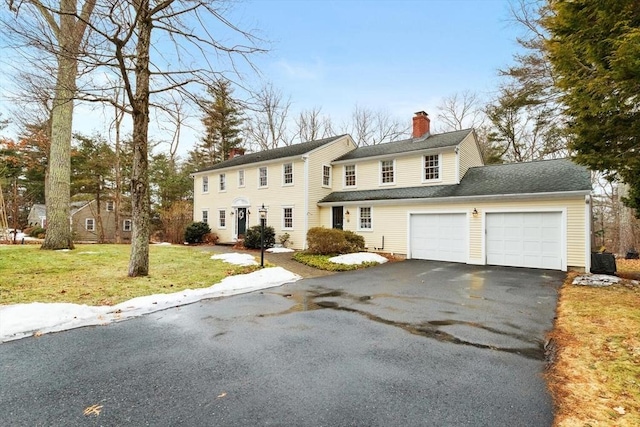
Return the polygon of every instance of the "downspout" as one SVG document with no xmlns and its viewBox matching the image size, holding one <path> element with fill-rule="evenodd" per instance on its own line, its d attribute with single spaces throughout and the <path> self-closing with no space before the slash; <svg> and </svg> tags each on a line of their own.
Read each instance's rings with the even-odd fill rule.
<svg viewBox="0 0 640 427">
<path fill-rule="evenodd" d="M 304 233 L 303 246 L 303 250 L 307 250 L 307 244 L 306 237 L 309 227 L 309 218 L 308 220 L 309 212 L 309 156 L 305 154 L 302 158 L 304 165 L 304 200 L 303 204 L 304 220 L 304 225 L 303 229 Z"/>
</svg>

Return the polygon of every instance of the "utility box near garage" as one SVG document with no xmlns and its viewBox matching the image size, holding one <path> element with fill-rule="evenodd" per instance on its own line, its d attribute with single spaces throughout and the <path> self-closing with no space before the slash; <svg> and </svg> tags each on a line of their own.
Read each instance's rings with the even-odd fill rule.
<svg viewBox="0 0 640 427">
<path fill-rule="evenodd" d="M 615 256 L 611 253 L 604 252 L 600 253 L 591 253 L 591 273 L 600 274 L 615 275 L 616 271 L 616 265 Z"/>
</svg>

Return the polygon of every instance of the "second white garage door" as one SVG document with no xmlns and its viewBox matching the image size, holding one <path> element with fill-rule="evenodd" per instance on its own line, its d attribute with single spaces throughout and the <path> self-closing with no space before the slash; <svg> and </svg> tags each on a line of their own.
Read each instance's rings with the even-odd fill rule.
<svg viewBox="0 0 640 427">
<path fill-rule="evenodd" d="M 562 225 L 562 212 L 527 212 L 525 213 L 486 213 L 486 264 L 562 270 Z"/>
<path fill-rule="evenodd" d="M 443 261 L 462 262 L 467 262 L 467 227 L 466 214 L 450 214 L 411 214 L 410 219 L 410 236 L 411 258 Z"/>
</svg>

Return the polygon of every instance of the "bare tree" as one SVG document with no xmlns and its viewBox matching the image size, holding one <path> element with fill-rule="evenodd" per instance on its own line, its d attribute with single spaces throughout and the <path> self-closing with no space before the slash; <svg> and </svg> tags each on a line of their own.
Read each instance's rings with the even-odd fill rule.
<svg viewBox="0 0 640 427">
<path fill-rule="evenodd" d="M 150 209 L 149 168 L 149 115 L 152 99 L 161 93 L 173 91 L 196 102 L 197 98 L 185 89 L 192 84 L 204 86 L 222 74 L 206 63 L 211 56 L 226 56 L 236 71 L 235 56 L 246 59 L 249 65 L 248 55 L 263 51 L 252 44 L 256 39 L 249 33 L 239 29 L 224 17 L 222 6 L 203 0 L 166 0 L 155 3 L 145 0 L 132 0 L 110 4 L 99 4 L 94 19 L 89 25 L 99 45 L 104 49 L 86 52 L 86 61 L 108 73 L 115 73 L 122 81 L 126 101 L 122 104 L 110 97 L 114 87 L 107 84 L 99 90 L 84 92 L 83 99 L 110 103 L 130 114 L 133 120 L 131 190 L 132 226 L 131 251 L 128 273 L 131 277 L 149 275 Z M 212 38 L 209 31 L 218 24 L 238 35 L 248 44 L 235 44 L 229 47 Z M 173 41 L 173 51 L 167 50 L 160 52 L 152 49 L 152 34 L 159 36 Z M 194 67 L 193 51 L 202 56 L 194 63 L 206 65 Z"/>
<path fill-rule="evenodd" d="M 296 138 L 301 142 L 311 141 L 327 137 L 333 134 L 331 119 L 327 116 L 321 115 L 321 107 L 314 107 L 312 109 L 301 111 L 295 121 L 296 128 L 295 131 Z"/>
<path fill-rule="evenodd" d="M 74 99 L 77 93 L 80 54 L 87 34 L 88 22 L 95 8 L 96 0 L 88 0 L 79 8 L 76 0 L 61 0 L 48 3 L 38 0 L 29 0 L 17 3 L 12 0 L 7 0 L 10 9 L 15 11 L 16 25 L 14 31 L 29 45 L 56 57 L 55 74 L 56 78 L 51 109 L 51 141 L 46 195 L 47 215 L 47 232 L 42 249 L 59 249 L 74 248 L 69 224 L 70 212 L 70 153 Z"/>
<path fill-rule="evenodd" d="M 484 124 L 485 116 L 482 108 L 483 106 L 480 98 L 477 93 L 466 90 L 443 98 L 437 107 L 439 111 L 437 116 L 438 120 L 438 125 L 441 130 L 446 132 L 471 128 L 479 128 Z"/>
<path fill-rule="evenodd" d="M 375 145 L 400 139 L 409 135 L 410 128 L 409 124 L 405 124 L 391 117 L 389 113 L 383 110 L 374 110 L 369 108 L 356 105 L 351 116 L 351 122 L 343 125 L 340 132 L 351 134 L 357 146 Z"/>
<path fill-rule="evenodd" d="M 271 83 L 265 84 L 249 103 L 248 107 L 252 112 L 246 121 L 245 134 L 246 134 L 245 141 L 256 151 L 265 150 L 284 146 L 291 145 L 292 141 L 287 132 L 287 123 L 291 102 L 290 97 L 285 98 L 281 91 L 277 89 Z"/>
</svg>

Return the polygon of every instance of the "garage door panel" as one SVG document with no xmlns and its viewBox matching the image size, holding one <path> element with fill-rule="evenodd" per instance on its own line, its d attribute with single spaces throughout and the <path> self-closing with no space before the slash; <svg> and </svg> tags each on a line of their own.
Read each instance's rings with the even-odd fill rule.
<svg viewBox="0 0 640 427">
<path fill-rule="evenodd" d="M 550 269 L 562 269 L 561 241 L 562 237 L 562 214 L 558 212 L 526 212 L 524 213 L 488 213 L 486 217 L 486 260 L 487 264 Z"/>
<path fill-rule="evenodd" d="M 466 214 L 413 214 L 410 218 L 410 230 L 411 234 L 410 241 L 412 258 L 446 261 L 461 262 L 466 262 L 466 253 L 467 239 Z"/>
</svg>

